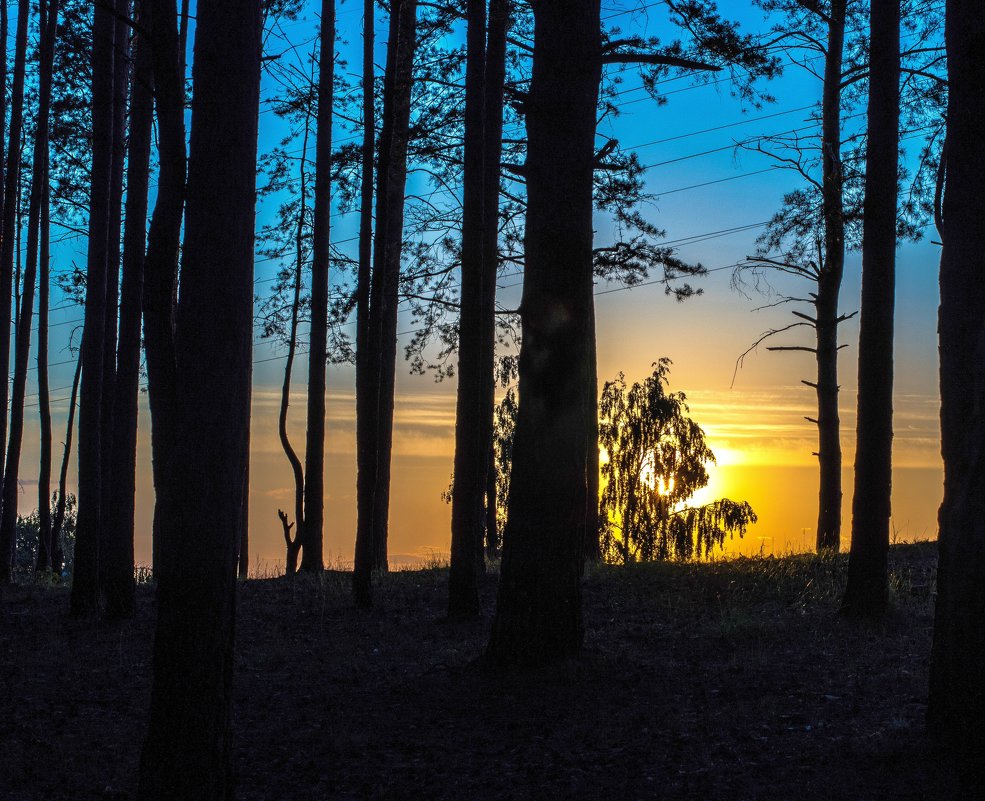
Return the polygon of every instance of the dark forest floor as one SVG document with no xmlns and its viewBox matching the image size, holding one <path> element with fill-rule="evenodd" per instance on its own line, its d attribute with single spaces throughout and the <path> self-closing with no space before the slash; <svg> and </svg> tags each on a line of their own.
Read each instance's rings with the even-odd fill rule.
<svg viewBox="0 0 985 801">
<path fill-rule="evenodd" d="M 520 677 L 489 675 L 473 665 L 487 638 L 496 585 L 492 575 L 483 590 L 487 618 L 470 624 L 444 622 L 447 570 L 392 573 L 380 589 L 382 610 L 366 614 L 351 606 L 348 575 L 327 571 L 321 579 L 255 580 L 241 584 L 235 687 L 235 756 L 239 799 L 755 799 L 950 799 L 960 796 L 954 777 L 934 756 L 924 731 L 936 545 L 896 546 L 891 554 L 893 614 L 877 627 L 846 622 L 835 615 L 847 558 L 748 559 L 697 565 L 662 564 L 590 570 L 585 583 L 586 644 L 583 659 Z M 141 586 L 136 622 L 122 626 L 70 620 L 66 590 L 24 585 L 8 590 L 0 614 L 0 799 L 130 799 L 148 707 L 153 610 L 153 588 Z"/>
</svg>

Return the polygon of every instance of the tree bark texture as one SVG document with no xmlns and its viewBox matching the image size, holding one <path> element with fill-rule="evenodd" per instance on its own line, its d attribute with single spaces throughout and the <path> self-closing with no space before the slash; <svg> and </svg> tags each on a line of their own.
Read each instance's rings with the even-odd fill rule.
<svg viewBox="0 0 985 801">
<path fill-rule="evenodd" d="M 112 7 L 98 3 L 94 10 L 92 72 L 92 117 L 93 143 L 84 325 L 81 350 L 82 368 L 79 419 L 78 511 L 71 605 L 73 615 L 89 614 L 97 608 L 99 599 L 99 542 L 102 522 L 101 511 L 102 446 L 101 439 L 102 395 L 111 191 L 114 117 L 114 55 L 116 26 Z"/>
<path fill-rule="evenodd" d="M 154 651 L 154 674 L 148 732 L 141 758 L 138 798 L 148 800 L 231 799 L 230 719 L 237 561 L 246 471 L 248 467 L 253 313 L 254 226 L 261 39 L 260 0 L 200 0 L 197 7 L 191 134 L 181 292 L 176 324 L 176 418 L 167 466 L 174 482 L 162 512 L 164 570 L 158 585 L 158 620 Z"/>
<path fill-rule="evenodd" d="M 134 46 L 134 73 L 132 83 L 127 164 L 126 220 L 123 235 L 122 271 L 119 320 L 119 338 L 116 355 L 116 373 L 113 388 L 113 415 L 114 435 L 109 448 L 112 481 L 113 503 L 108 507 L 105 524 L 106 560 L 105 585 L 107 612 L 111 617 L 129 617 L 133 614 L 134 594 L 134 536 L 136 453 L 141 335 L 141 313 L 153 113 L 153 74 L 150 42 L 137 30 Z M 144 17 L 143 9 L 137 6 L 138 21 Z"/>
<path fill-rule="evenodd" d="M 838 302 L 844 267 L 845 239 L 843 200 L 843 176 L 841 160 L 841 88 L 846 12 L 846 0 L 832 0 L 829 12 L 827 49 L 824 68 L 822 100 L 822 211 L 824 222 L 824 261 L 819 274 L 816 301 L 816 344 L 818 421 L 819 505 L 816 541 L 818 551 L 839 549 L 840 539 L 842 492 L 841 483 L 842 455 L 840 441 L 840 419 L 838 405 Z"/>
<path fill-rule="evenodd" d="M 519 402 L 500 586 L 488 657 L 500 666 L 534 665 L 576 655 L 582 645 L 581 580 L 585 545 L 588 460 L 584 433 L 589 393 L 586 388 L 591 356 L 588 336 L 592 315 L 592 185 L 596 115 L 602 63 L 599 1 L 544 0 L 535 4 L 533 71 L 527 106 L 528 154 L 526 168 L 528 200 L 525 236 L 525 276 L 520 310 L 523 337 L 519 365 Z"/>
<path fill-rule="evenodd" d="M 305 463 L 304 521 L 301 569 L 308 571 L 321 571 L 323 567 L 324 516 L 325 408 L 329 280 L 331 190 L 332 117 L 334 94 L 335 24 L 335 0 L 321 0 L 320 55 L 317 96 L 316 143 L 310 315 L 309 350 L 309 366 Z"/>
<path fill-rule="evenodd" d="M 946 7 L 946 40 L 949 85 L 947 117 L 946 180 L 942 206 L 941 304 L 939 311 L 942 452 L 945 475 L 944 497 L 940 512 L 938 590 L 931 664 L 928 718 L 932 733 L 961 760 L 980 792 L 985 762 L 985 684 L 981 681 L 985 668 L 985 488 L 985 261 L 981 246 L 981 228 L 985 213 L 985 46 L 985 16 L 976 0 L 948 0 Z"/>
<path fill-rule="evenodd" d="M 893 361 L 896 235 L 900 98 L 900 0 L 872 0 L 870 14 L 870 66 L 868 110 L 868 139 L 863 216 L 862 277 L 858 381 L 858 406 L 851 549 L 843 611 L 851 616 L 882 617 L 888 601 L 888 552 L 890 537 L 893 419 Z"/>
</svg>

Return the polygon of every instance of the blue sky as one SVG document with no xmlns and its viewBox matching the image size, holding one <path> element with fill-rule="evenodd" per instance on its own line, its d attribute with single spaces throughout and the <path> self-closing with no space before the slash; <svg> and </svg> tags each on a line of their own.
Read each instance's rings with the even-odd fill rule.
<svg viewBox="0 0 985 801">
<path fill-rule="evenodd" d="M 735 149 L 737 141 L 809 126 L 811 106 L 821 98 L 819 81 L 792 65 L 768 88 L 777 100 L 758 110 L 732 96 L 726 83 L 697 84 L 684 78 L 665 85 L 669 103 L 659 107 L 641 90 L 635 70 L 620 71 L 621 115 L 603 121 L 599 137 L 616 137 L 627 150 L 637 145 L 649 192 L 656 196 L 645 212 L 679 246 L 678 254 L 714 270 L 697 284 L 705 293 L 679 305 L 656 284 L 627 291 L 617 286 L 598 285 L 599 380 L 624 372 L 630 380 L 641 378 L 661 355 L 673 358 L 672 389 L 685 391 L 721 460 L 711 491 L 751 500 L 762 518 L 738 550 L 787 549 L 812 541 L 817 491 L 811 454 L 814 430 L 802 417 L 812 411 L 813 395 L 798 382 L 812 375 L 813 365 L 807 354 L 753 353 L 732 384 L 736 358 L 768 327 L 786 324 L 784 309 L 752 310 L 768 299 L 732 290 L 730 266 L 753 252 L 757 236 L 787 191 L 800 185 L 794 173 L 773 169 L 763 156 Z M 938 250 L 929 231 L 923 242 L 901 246 L 898 259 L 897 416 L 896 452 L 902 536 L 930 536 L 940 496 L 940 462 L 936 443 L 937 365 L 936 325 Z M 451 470 L 454 380 L 441 383 L 400 370 L 398 380 L 391 543 L 397 562 L 448 549 L 448 509 L 439 498 Z M 258 567 L 270 567 L 284 556 L 276 507 L 291 504 L 291 473 L 276 440 L 276 418 L 284 351 L 258 340 L 255 357 L 251 530 Z M 340 561 L 350 560 L 354 526 L 354 418 L 352 369 L 330 367 L 329 378 L 327 550 Z M 841 373 L 844 462 L 850 469 L 853 450 L 857 320 L 842 329 Z M 137 561 L 148 561 L 151 505 L 148 441 L 149 419 L 142 406 L 138 493 Z M 667 36 L 661 3 L 630 14 L 639 4 L 605 2 L 602 15 L 628 33 Z M 357 82 L 362 4 L 348 0 L 338 7 L 339 56 L 351 81 Z M 311 51 L 317 16 L 313 3 L 300 20 L 284 23 L 267 44 L 284 50 L 284 60 Z M 67 306 L 52 314 L 52 363 L 70 361 L 61 349 L 81 310 Z M 307 367 L 303 355 L 295 365 L 291 431 L 296 445 L 303 445 L 303 396 Z M 749 3 L 721 2 L 721 13 L 738 18 L 748 33 L 765 31 L 762 13 Z M 847 312 L 858 308 L 860 258 L 855 252 L 848 257 L 841 306 Z M 36 419 L 29 408 L 22 476 L 34 476 L 37 455 Z M 268 150 L 283 136 L 284 126 L 262 105 L 260 150 Z M 84 261 L 84 240 L 67 241 L 56 251 L 56 270 Z M 52 398 L 67 398 L 72 364 L 52 367 Z M 356 213 L 334 217 L 332 239 L 339 242 L 355 235 Z M 264 296 L 277 264 L 257 260 L 257 293 Z M 498 300 L 505 306 L 516 305 L 519 279 L 505 280 Z M 377 64 L 384 62 L 385 18 L 377 14 Z M 278 200 L 273 197 L 258 208 L 258 227 L 271 219 Z M 56 454 L 67 406 L 56 403 Z M 30 478 L 21 501 L 26 512 L 37 504 Z M 596 219 L 599 242 L 611 235 L 611 222 Z M 354 135 L 340 119 L 334 133 L 336 142 Z M 278 90 L 269 75 L 262 82 L 265 99 Z M 850 471 L 846 476 L 846 509 L 851 509 Z M 297 46 L 288 53 L 284 35 Z"/>
</svg>

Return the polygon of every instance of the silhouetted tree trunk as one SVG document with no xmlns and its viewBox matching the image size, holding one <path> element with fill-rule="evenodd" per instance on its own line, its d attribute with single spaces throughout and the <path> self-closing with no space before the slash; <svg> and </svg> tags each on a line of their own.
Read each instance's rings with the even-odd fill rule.
<svg viewBox="0 0 985 801">
<path fill-rule="evenodd" d="M 30 5 L 28 0 L 19 0 L 15 42 L 15 53 L 11 97 L 9 133 L 4 181 L 4 201 L 0 224 L 0 319 L 8 319 L 19 312 L 12 309 L 12 285 L 16 238 L 18 203 L 18 180 L 20 172 L 20 152 L 23 122 L 25 70 Z M 4 448 L 7 441 L 10 363 L 10 327 L 5 324 L 0 332 L 0 449 Z M 4 537 L 0 531 L 0 585 L 9 582 L 14 555 L 15 540 L 13 536 Z M 3 55 L 6 60 L 6 50 Z"/>
<path fill-rule="evenodd" d="M 7 118 L 7 101 L 6 90 L 0 93 L 0 219 L 3 215 L 5 192 L 6 138 L 7 130 L 6 126 Z M 0 3 L 0 40 L 3 44 L 4 57 L 0 59 L 0 87 L 7 87 L 8 71 L 6 56 L 9 32 L 9 9 L 7 3 Z"/>
<path fill-rule="evenodd" d="M 850 561 L 843 611 L 852 616 L 880 617 L 885 611 L 888 597 L 887 565 L 891 506 L 893 414 L 893 358 L 899 126 L 900 32 L 900 0 L 872 0 L 870 12 L 870 57 L 868 115 L 868 136 L 863 217 L 862 284 L 859 350 L 857 441 Z"/>
<path fill-rule="evenodd" d="M 53 1 L 46 15 L 51 17 L 50 23 L 46 18 L 40 46 L 38 97 L 38 110 L 35 127 L 33 149 L 32 181 L 29 200 L 27 250 L 21 299 L 21 307 L 16 326 L 16 349 L 10 415 L 10 425 L 2 487 L 2 511 L 0 515 L 0 543 L 6 544 L 15 540 L 17 518 L 19 465 L 24 427 L 24 404 L 31 343 L 31 335 L 39 250 L 40 216 L 47 168 L 48 132 L 54 51 L 54 37 L 57 13 L 57 0 Z M 1 547 L 0 553 L 7 553 Z"/>
<path fill-rule="evenodd" d="M 114 434 L 109 448 L 110 474 L 112 478 L 112 503 L 108 505 L 105 523 L 105 586 L 107 614 L 113 617 L 127 617 L 133 614 L 134 594 L 134 535 L 136 456 L 141 328 L 141 304 L 148 204 L 149 173 L 153 115 L 153 77 L 150 46 L 138 27 L 134 47 L 134 72 L 132 84 L 127 165 L 126 217 L 123 240 L 121 299 L 119 317 L 119 339 L 116 357 L 116 373 L 113 388 L 113 420 Z M 138 22 L 144 17 L 143 9 L 137 6 Z"/>
<path fill-rule="evenodd" d="M 114 416 L 119 301 L 120 296 L 121 247 L 123 184 L 127 147 L 127 108 L 130 57 L 129 36 L 130 0 L 116 0 L 114 63 L 113 142 L 110 188 L 106 283 L 105 322 L 103 341 L 103 375 L 100 418 L 102 429 L 100 436 L 101 460 L 101 513 L 99 583 L 105 599 L 107 615 L 112 618 L 123 618 L 132 615 L 132 592 L 132 531 L 130 543 L 115 541 L 113 519 L 117 510 L 117 490 L 113 467 L 114 442 L 116 435 Z M 128 576 L 123 574 L 130 551 Z"/>
<path fill-rule="evenodd" d="M 498 503 L 496 466 L 494 450 L 491 446 L 487 461 L 485 525 L 485 553 L 488 558 L 493 559 L 498 555 L 498 540 L 499 536 L 497 511 Z"/>
<path fill-rule="evenodd" d="M 373 501 L 372 490 L 375 480 L 375 462 L 371 460 L 372 453 L 370 433 L 375 423 L 373 412 L 374 397 L 369 383 L 369 322 L 373 219 L 372 213 L 375 131 L 374 86 L 375 3 L 371 0 L 363 0 L 363 68 L 362 79 L 363 101 L 363 132 L 358 267 L 356 298 L 356 343 L 357 519 L 353 579 L 354 600 L 358 606 L 369 607 L 372 603 L 372 570 L 373 552 L 372 531 Z"/>
<path fill-rule="evenodd" d="M 818 276 L 816 308 L 816 349 L 817 379 L 815 387 L 818 403 L 817 425 L 819 434 L 818 460 L 820 473 L 818 522 L 816 536 L 818 550 L 838 550 L 840 541 L 842 490 L 841 485 L 842 455 L 840 441 L 840 421 L 838 403 L 838 302 L 844 267 L 845 242 L 844 238 L 843 177 L 841 158 L 841 89 L 846 10 L 846 0 L 832 0 L 828 14 L 828 35 L 822 95 L 822 212 L 824 220 L 824 259 Z"/>
<path fill-rule="evenodd" d="M 485 384 L 493 380 L 492 350 L 494 334 L 485 326 L 486 298 L 495 295 L 496 260 L 492 263 L 491 277 L 484 260 L 483 234 L 484 204 L 488 197 L 483 190 L 484 172 L 484 98 L 486 31 L 485 0 L 468 0 L 466 4 L 467 24 L 464 136 L 463 209 L 461 240 L 461 295 L 458 344 L 458 379 L 451 523 L 451 542 L 448 615 L 453 618 L 477 617 L 480 611 L 478 589 L 477 562 L 481 558 L 487 466 L 492 434 L 492 406 L 486 407 L 487 394 Z"/>
<path fill-rule="evenodd" d="M 290 441 L 287 428 L 292 372 L 297 347 L 304 257 L 303 242 L 304 223 L 306 214 L 306 156 L 310 123 L 310 114 L 306 120 L 300 167 L 300 204 L 296 229 L 296 252 L 293 295 L 290 324 L 288 335 L 288 350 L 284 373 L 278 422 L 278 430 L 280 442 L 291 468 L 295 489 L 295 501 L 294 505 L 295 523 L 289 524 L 287 515 L 279 509 L 278 514 L 283 525 L 286 548 L 286 574 L 291 577 L 297 572 L 299 556 L 303 541 L 304 519 L 304 477 L 303 466 Z M 292 539 L 290 528 L 297 524 Z"/>
<path fill-rule="evenodd" d="M 545 0 L 534 7 L 535 30 L 532 79 L 527 104 L 528 153 L 526 167 L 528 200 L 525 235 L 525 274 L 521 306 L 522 340 L 519 368 L 519 403 L 499 594 L 488 655 L 495 665 L 532 665 L 577 654 L 582 644 L 581 586 L 586 528 L 587 462 L 585 432 L 588 369 L 591 359 L 588 331 L 593 313 L 592 275 L 592 185 L 596 115 L 602 62 L 599 0 Z"/>
<path fill-rule="evenodd" d="M 325 422 L 325 403 L 329 283 L 332 125 L 335 44 L 335 0 L 321 0 L 320 56 L 317 95 L 316 143 L 312 269 L 310 310 L 309 365 L 305 469 L 304 521 L 301 569 L 309 571 L 323 570 Z"/>
<path fill-rule="evenodd" d="M 960 760 L 980 793 L 985 762 L 985 686 L 981 680 L 985 670 L 985 488 L 985 360 L 981 354 L 985 335 L 985 258 L 982 251 L 981 228 L 985 213 L 985 106 L 985 20 L 980 3 L 973 0 L 947 0 L 945 37 L 948 63 L 948 91 L 946 159 L 942 212 L 941 303 L 939 312 L 942 451 L 945 475 L 944 499 L 940 511 L 938 589 L 931 664 L 928 718 L 932 734 Z M 979 797 L 969 790 L 968 798 Z"/>
<path fill-rule="evenodd" d="M 171 476 L 165 468 L 169 458 L 167 451 L 174 439 L 172 432 L 175 404 L 174 306 L 177 283 L 177 269 L 185 185 L 186 154 L 185 149 L 183 58 L 179 46 L 177 14 L 174 3 L 169 0 L 147 0 L 142 29 L 149 31 L 153 60 L 155 103 L 157 112 L 159 169 L 157 197 L 148 232 L 142 297 L 144 342 L 148 382 L 148 395 L 151 418 L 152 469 L 157 504 L 155 508 L 153 555 L 155 575 L 159 575 L 163 562 L 162 548 L 161 501 L 168 495 Z"/>
<path fill-rule="evenodd" d="M 249 530 L 248 526 L 249 518 L 249 490 L 250 486 L 249 473 L 249 466 L 248 464 L 244 478 L 243 501 L 240 526 L 240 538 L 238 550 L 238 576 L 244 579 L 248 578 L 249 572 L 249 538 L 248 534 Z"/>
<path fill-rule="evenodd" d="M 596 324 L 593 304 L 593 311 L 586 334 L 590 351 L 588 362 L 585 390 L 588 395 L 585 405 L 584 431 L 586 439 L 587 465 L 585 559 L 594 562 L 601 560 L 601 532 L 599 520 L 600 499 L 599 426 L 597 406 L 599 397 L 597 371 Z M 588 291 L 592 293 L 594 300 L 594 276 L 588 276 Z"/>
<path fill-rule="evenodd" d="M 72 612 L 77 615 L 94 611 L 98 604 L 99 543 L 102 522 L 101 503 L 102 456 L 101 449 L 101 416 L 105 327 L 114 123 L 114 72 L 115 22 L 113 8 L 97 3 L 94 12 L 92 70 L 92 127 L 93 135 L 85 317 L 81 350 L 82 368 L 79 420 L 78 516 L 71 602 Z"/>
<path fill-rule="evenodd" d="M 487 446 L 486 550 L 491 557 L 496 555 L 498 545 L 495 456 L 493 451 L 492 425 L 495 403 L 495 291 L 499 254 L 499 210 L 507 41 L 512 15 L 512 0 L 490 0 L 486 46 L 483 119 L 484 130 L 482 232 L 483 268 L 491 283 L 488 292 L 484 293 L 484 328 L 483 341 L 489 344 L 484 356 L 490 359 L 488 372 L 483 375 L 484 404 L 488 404 L 490 424 L 489 439 Z M 480 554 L 480 563 L 484 569 L 485 563 Z"/>
<path fill-rule="evenodd" d="M 50 279 L 50 186 L 46 167 L 40 216 L 39 308 L 38 315 L 38 347 L 37 354 L 40 444 L 38 491 L 39 513 L 39 540 L 36 570 L 45 571 L 54 569 L 54 546 L 52 534 L 51 503 L 52 427 L 48 373 L 48 339 Z"/>
<path fill-rule="evenodd" d="M 375 415 L 375 445 L 376 463 L 373 493 L 373 569 L 387 571 L 388 522 L 396 360 L 398 294 L 403 237 L 403 217 L 406 180 L 413 60 L 416 47 L 416 22 L 417 0 L 400 0 L 392 3 L 386 74 L 384 80 L 383 118 L 380 136 L 376 202 L 376 222 L 371 289 L 369 342 L 370 378 L 376 392 Z"/>
<path fill-rule="evenodd" d="M 392 3 L 383 96 L 383 121 L 380 135 L 376 195 L 376 213 L 367 330 L 364 344 L 365 360 L 357 394 L 362 394 L 357 415 L 357 449 L 361 458 L 357 483 L 357 534 L 354 585 L 357 604 L 371 604 L 370 579 L 372 570 L 387 570 L 387 542 L 396 346 L 397 305 L 403 226 L 403 212 L 413 58 L 416 45 L 416 0 L 399 0 Z"/>
<path fill-rule="evenodd" d="M 70 460 L 74 427 L 82 369 L 81 353 L 76 364 L 70 398 L 63 455 L 59 476 L 58 493 L 54 516 L 52 522 L 52 568 L 57 572 L 61 571 L 64 563 L 62 537 L 62 531 L 66 513 L 67 499 L 67 477 Z"/>
<path fill-rule="evenodd" d="M 486 529 L 492 524 L 495 544 L 495 487 L 492 496 L 492 509 L 487 509 L 495 384 L 494 369 L 495 345 L 495 295 L 498 260 L 498 221 L 506 43 L 510 15 L 509 0 L 494 0 L 490 5 L 487 31 L 484 2 L 468 3 L 468 45 L 466 77 L 464 203 L 462 234 L 462 276 L 455 461 L 452 506 L 451 571 L 449 585 L 449 616 L 468 617 L 479 614 L 477 575 L 485 572 L 484 549 Z"/>
<path fill-rule="evenodd" d="M 0 40 L 3 44 L 3 56 L 0 60 L 0 85 L 3 89 L 0 93 L 0 221 L 5 217 L 6 181 L 7 97 L 6 89 L 8 77 L 8 65 L 7 60 L 9 28 L 9 11 L 8 2 L 0 3 Z M 0 275 L 3 279 L 0 289 L 0 307 L 9 317 L 11 302 L 10 275 L 0 265 Z M 9 396 L 8 382 L 5 377 L 0 393 L 3 403 L 0 407 L 0 443 L 5 443 L 7 403 Z M 9 371 L 9 331 L 0 334 L 0 361 Z M 0 476 L 4 465 L 0 462 Z"/>
<path fill-rule="evenodd" d="M 260 0 L 200 0 L 197 6 L 187 210 L 176 337 L 177 373 L 175 426 L 167 466 L 174 482 L 161 515 L 164 567 L 158 586 L 158 621 L 154 653 L 154 675 L 148 733 L 141 758 L 138 798 L 175 801 L 231 798 L 230 719 L 237 553 L 249 450 L 253 304 L 254 219 L 261 40 Z"/>
</svg>

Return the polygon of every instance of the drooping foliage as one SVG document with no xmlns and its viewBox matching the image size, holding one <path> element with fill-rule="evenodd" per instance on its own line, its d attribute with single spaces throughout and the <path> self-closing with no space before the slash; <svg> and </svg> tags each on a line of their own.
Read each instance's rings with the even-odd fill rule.
<svg viewBox="0 0 985 801">
<path fill-rule="evenodd" d="M 700 506 L 689 506 L 688 501 L 710 481 L 706 466 L 716 460 L 699 425 L 691 419 L 683 392 L 668 392 L 669 359 L 664 358 L 653 364 L 653 373 L 641 382 L 628 387 L 623 374 L 605 384 L 600 399 L 600 444 L 604 451 L 601 468 L 603 487 L 600 500 L 603 553 L 607 558 L 625 563 L 661 559 L 686 559 L 708 555 L 714 548 L 722 546 L 726 536 L 743 536 L 749 524 L 756 522 L 756 514 L 747 502 L 722 499 Z"/>
</svg>

